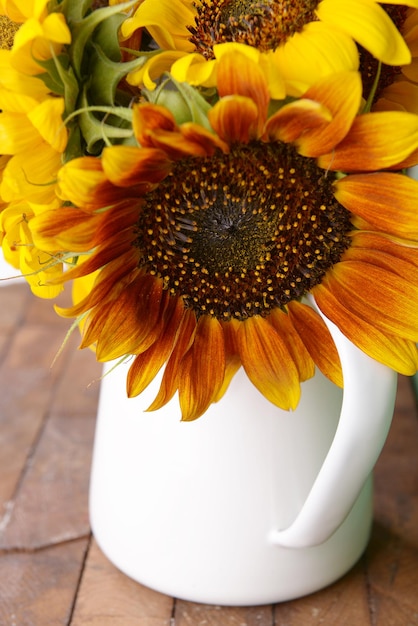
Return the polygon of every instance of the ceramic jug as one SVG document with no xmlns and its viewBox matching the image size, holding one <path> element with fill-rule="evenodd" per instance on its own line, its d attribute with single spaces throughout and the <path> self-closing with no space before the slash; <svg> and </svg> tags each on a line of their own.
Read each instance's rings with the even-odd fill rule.
<svg viewBox="0 0 418 626">
<path fill-rule="evenodd" d="M 302 398 L 295 412 L 278 410 L 255 389 L 240 369 L 225 396 L 195 422 L 181 422 L 176 398 L 155 413 L 144 412 L 154 397 L 159 385 L 158 379 L 139 398 L 127 399 L 125 390 L 127 367 L 120 365 L 102 380 L 91 478 L 90 513 L 93 532 L 101 549 L 118 568 L 137 581 L 163 593 L 190 601 L 226 605 L 255 605 L 289 600 L 322 588 L 342 576 L 358 560 L 367 545 L 372 521 L 372 470 L 386 438 L 394 409 L 396 374 L 367 356 L 348 341 L 332 323 L 325 319 L 337 346 L 343 367 L 344 393 L 319 373 L 302 385 Z"/>
</svg>

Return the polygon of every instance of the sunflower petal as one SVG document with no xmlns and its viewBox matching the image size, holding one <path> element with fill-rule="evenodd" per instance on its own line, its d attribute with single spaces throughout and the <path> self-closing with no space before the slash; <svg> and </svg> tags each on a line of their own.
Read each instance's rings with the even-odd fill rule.
<svg viewBox="0 0 418 626">
<path fill-rule="evenodd" d="M 285 83 L 287 96 L 302 97 L 308 88 L 322 78 L 344 71 L 359 70 L 359 58 L 357 46 L 351 37 L 340 31 L 335 29 L 320 21 L 314 21 L 305 25 L 301 32 L 297 32 L 282 45 L 271 52 L 271 65 L 275 68 L 275 73 L 280 75 Z"/>
<path fill-rule="evenodd" d="M 217 52 L 219 59 L 217 70 L 217 86 L 219 94 L 222 97 L 233 95 L 239 95 L 247 97 L 253 100 L 257 106 L 259 117 L 259 132 L 260 136 L 267 116 L 267 112 L 270 96 L 266 79 L 260 66 L 251 57 L 256 51 L 249 47 L 245 46 L 237 52 L 235 43 L 234 49 L 228 52 L 227 45 L 217 48 Z"/>
<path fill-rule="evenodd" d="M 379 169 L 386 169 L 395 165 L 400 169 L 404 160 L 408 158 L 418 147 L 418 116 L 412 113 L 396 111 L 384 111 L 360 115 L 354 120 L 349 133 L 335 148 L 332 152 L 319 156 L 318 165 L 324 169 L 347 172 L 367 172 Z"/>
<path fill-rule="evenodd" d="M 343 302 L 346 308 L 388 334 L 395 335 L 414 341 L 418 341 L 418 308 L 415 304 L 418 300 L 418 288 L 407 278 L 402 278 L 385 270 L 373 263 L 373 254 L 371 250 L 370 257 L 370 263 L 351 260 L 344 260 L 332 268 L 324 281 L 337 299 Z"/>
<path fill-rule="evenodd" d="M 249 98 L 242 96 L 232 96 L 221 98 L 209 112 L 209 120 L 216 133 L 226 142 L 231 143 L 238 141 L 243 143 L 247 143 L 252 139 L 256 138 L 258 133 L 258 112 L 256 104 Z"/>
<path fill-rule="evenodd" d="M 106 321 L 101 330 L 97 346 L 96 353 L 98 361 L 108 361 L 129 354 L 133 354 L 142 352 L 149 348 L 159 337 L 163 329 L 162 318 L 170 297 L 167 291 L 163 291 L 163 282 L 150 275 L 139 276 L 139 277 L 123 289 L 109 311 Z"/>
<path fill-rule="evenodd" d="M 220 322 L 215 318 L 207 316 L 201 316 L 198 322 L 193 343 L 180 365 L 181 371 L 179 378 L 179 399 L 183 421 L 190 421 L 200 417 L 217 397 L 223 384 L 225 369 L 225 351 L 223 330 Z"/>
<path fill-rule="evenodd" d="M 297 368 L 287 346 L 285 339 L 280 336 L 264 318 L 258 316 L 254 316 L 240 323 L 236 337 L 241 360 L 248 377 L 258 390 L 270 401 L 285 410 L 296 408 L 300 397 L 300 386 Z"/>
<path fill-rule="evenodd" d="M 286 336 L 288 349 L 291 354 L 298 371 L 300 381 L 305 381 L 312 377 L 315 372 L 315 365 L 300 335 L 294 325 L 291 316 L 280 309 L 273 309 L 268 317 L 268 320 L 279 335 Z"/>
<path fill-rule="evenodd" d="M 339 202 L 352 213 L 362 218 L 375 228 L 386 233 L 413 240 L 418 240 L 418 181 L 402 174 L 379 172 L 380 173 L 356 174 L 344 177 L 336 182 L 334 195 Z"/>
<path fill-rule="evenodd" d="M 177 49 L 191 52 L 194 48 L 193 44 L 189 42 L 190 34 L 186 26 L 194 23 L 195 11 L 191 2 L 184 2 L 180 0 L 159 0 L 158 3 L 153 0 L 147 0 L 142 2 L 132 17 L 125 20 L 121 27 L 121 31 L 123 38 L 129 38 L 136 29 L 146 27 L 149 32 L 160 48 L 167 49 Z"/>
<path fill-rule="evenodd" d="M 194 312 L 190 309 L 186 309 L 179 325 L 178 331 L 173 350 L 165 368 L 160 387 L 156 397 L 150 406 L 147 410 L 152 411 L 157 410 L 166 404 L 172 398 L 178 387 L 179 379 L 179 371 L 180 363 L 186 353 L 192 344 L 196 330 L 196 318 Z"/>
<path fill-rule="evenodd" d="M 377 2 L 366 0 L 321 0 L 316 10 L 319 19 L 332 27 L 349 35 L 374 56 L 385 64 L 394 65 L 407 65 L 411 59 L 409 50 L 405 42 L 386 12 Z"/>
<path fill-rule="evenodd" d="M 284 106 L 268 120 L 266 127 L 275 130 L 275 139 L 295 142 L 298 146 L 298 151 L 305 156 L 315 157 L 330 150 L 346 136 L 360 107 L 362 87 L 360 75 L 356 72 L 342 72 L 322 79 L 316 83 L 304 94 L 303 98 Z"/>
<path fill-rule="evenodd" d="M 295 329 L 296 329 L 312 359 L 324 375 L 328 377 L 332 382 L 340 387 L 343 387 L 343 378 L 341 365 L 337 349 L 327 327 L 321 317 L 309 306 L 293 300 L 288 306 L 289 316 Z"/>
<path fill-rule="evenodd" d="M 155 342 L 146 350 L 137 355 L 128 371 L 127 382 L 127 389 L 128 397 L 133 397 L 138 395 L 150 384 L 169 357 L 171 353 L 180 322 L 184 313 L 184 309 L 182 301 L 178 299 L 171 298 L 168 304 L 168 309 L 164 315 L 164 328 L 157 342 Z"/>
<path fill-rule="evenodd" d="M 397 336 L 386 333 L 377 328 L 373 321 L 369 322 L 345 307 L 343 303 L 334 295 L 329 287 L 323 283 L 316 286 L 312 292 L 317 304 L 321 310 L 341 331 L 345 336 L 368 355 L 403 375 L 413 375 L 418 370 L 418 353 L 415 342 L 410 341 Z"/>
<path fill-rule="evenodd" d="M 114 145 L 103 150 L 102 155 L 102 165 L 104 173 L 110 182 L 117 186 L 126 187 L 137 185 L 138 181 L 145 182 L 158 183 L 166 177 L 172 168 L 172 164 L 163 151 L 153 148 L 140 148 L 133 146 Z"/>
</svg>

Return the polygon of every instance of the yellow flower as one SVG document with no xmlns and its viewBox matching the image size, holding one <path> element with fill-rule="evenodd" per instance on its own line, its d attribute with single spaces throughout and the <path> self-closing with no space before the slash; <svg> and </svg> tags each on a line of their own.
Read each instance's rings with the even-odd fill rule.
<svg viewBox="0 0 418 626">
<path fill-rule="evenodd" d="M 46 252 L 36 247 L 33 242 L 30 222 L 35 215 L 51 208 L 47 206 L 37 206 L 24 201 L 10 204 L 2 210 L 0 208 L 0 241 L 5 259 L 15 268 L 21 272 L 25 277 L 35 295 L 45 298 L 54 298 L 62 291 L 62 286 L 53 282 L 62 274 L 62 262 L 60 257 Z"/>
<path fill-rule="evenodd" d="M 37 75 L 44 70 L 38 61 L 44 61 L 49 59 L 54 55 L 58 55 L 63 45 L 71 42 L 71 35 L 64 15 L 56 12 L 49 13 L 47 8 L 48 0 L 35 1 L 1 0 L 0 5 L 0 13 L 6 15 L 13 21 L 21 25 L 14 38 L 11 59 L 12 66 L 24 74 L 31 75 Z"/>
<path fill-rule="evenodd" d="M 399 371 L 410 375 L 417 370 L 418 311 L 415 303 L 418 296 L 418 183 L 399 172 L 408 163 L 418 161 L 418 117 L 404 112 L 358 114 L 362 93 L 359 74 L 348 71 L 316 82 L 303 97 L 271 113 L 268 83 L 259 65 L 236 53 L 222 56 L 217 73 L 219 100 L 208 112 L 208 124 L 177 123 L 167 108 L 147 103 L 134 106 L 134 130 L 138 145 L 107 146 L 100 158 L 84 157 L 68 162 L 58 174 L 61 200 L 74 204 L 33 218 L 40 248 L 89 255 L 83 263 L 65 273 L 63 280 L 97 277 L 84 298 L 62 314 L 69 316 L 86 316 L 81 347 L 95 346 L 99 361 L 134 355 L 127 382 L 129 396 L 139 395 L 165 364 L 161 387 L 150 409 L 160 408 L 178 391 L 183 420 L 195 419 L 222 396 L 237 369 L 242 365 L 251 381 L 270 401 L 285 409 L 298 405 L 300 382 L 312 376 L 316 365 L 337 384 L 342 384 L 340 365 L 334 344 L 320 316 L 305 300 L 313 296 L 321 310 L 364 352 Z"/>
<path fill-rule="evenodd" d="M 144 0 L 131 18 L 125 21 L 121 28 L 122 37 L 129 38 L 136 29 L 146 28 L 163 52 L 154 56 L 140 69 L 130 73 L 128 80 L 133 84 L 143 84 L 150 90 L 163 72 L 170 70 L 175 79 L 197 85 L 214 86 L 216 82 L 216 68 L 220 45 L 227 43 L 241 43 L 258 49 L 264 56 L 263 64 L 268 66 L 270 76 L 281 75 L 285 85 L 274 84 L 273 98 L 282 98 L 286 93 L 293 96 L 301 95 L 308 87 L 320 78 L 342 70 L 354 70 L 358 68 L 358 54 L 355 41 L 381 61 L 393 65 L 404 65 L 410 62 L 410 54 L 407 46 L 387 14 L 376 0 L 296 0 L 281 2 L 274 0 L 200 0 L 196 3 L 192 0 Z M 418 8 L 418 0 L 407 0 L 401 3 Z"/>
</svg>

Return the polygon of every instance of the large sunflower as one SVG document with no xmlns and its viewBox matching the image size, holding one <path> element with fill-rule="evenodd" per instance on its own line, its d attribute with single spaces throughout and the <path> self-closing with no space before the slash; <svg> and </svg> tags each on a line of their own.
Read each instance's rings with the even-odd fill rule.
<svg viewBox="0 0 418 626">
<path fill-rule="evenodd" d="M 154 56 L 144 67 L 131 73 L 128 80 L 134 84 L 143 84 L 150 89 L 165 70 L 170 69 L 175 79 L 212 87 L 216 81 L 216 69 L 219 47 L 228 42 L 240 43 L 252 46 L 262 53 L 262 62 L 271 81 L 273 98 L 281 98 L 285 95 L 298 96 L 321 77 L 340 71 L 358 69 L 358 54 L 355 41 L 379 60 L 390 65 L 406 65 L 411 59 L 408 47 L 386 12 L 376 0 L 294 0 L 288 1 L 266 0 L 176 0 L 143 0 L 132 17 L 124 22 L 121 28 L 122 37 L 129 38 L 136 29 L 146 28 L 163 52 Z M 400 4 L 418 8 L 417 0 L 395 0 L 394 4 Z"/>
<path fill-rule="evenodd" d="M 83 300 L 62 313 L 85 318 L 82 347 L 93 345 L 101 362 L 135 354 L 128 376 L 128 395 L 138 395 L 166 363 L 159 393 L 150 409 L 162 407 L 178 389 L 183 419 L 194 419 L 220 398 L 240 364 L 254 385 L 272 402 L 286 409 L 297 406 L 301 381 L 313 376 L 315 364 L 336 383 L 342 384 L 338 355 L 321 317 L 305 300 L 311 294 L 320 308 L 357 346 L 373 357 L 407 375 L 416 371 L 418 330 L 418 217 L 415 208 L 418 197 L 418 183 L 396 171 L 418 161 L 418 117 L 405 112 L 357 114 L 361 99 L 361 82 L 357 72 L 346 72 L 319 81 L 303 97 L 269 115 L 268 85 L 259 66 L 246 56 L 236 53 L 223 56 L 218 69 L 219 101 L 209 110 L 207 127 L 191 122 L 178 125 L 168 109 L 147 103 L 134 107 L 134 132 L 139 145 L 106 147 L 101 158 L 85 157 L 68 162 L 59 173 L 60 195 L 74 204 L 34 219 L 41 247 L 92 255 L 82 264 L 66 273 L 65 279 L 87 277 L 98 270 L 94 286 Z"/>
</svg>

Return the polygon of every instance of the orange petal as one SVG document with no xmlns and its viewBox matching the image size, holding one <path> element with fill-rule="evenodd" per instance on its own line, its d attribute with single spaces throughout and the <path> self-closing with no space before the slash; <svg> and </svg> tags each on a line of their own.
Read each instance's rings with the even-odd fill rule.
<svg viewBox="0 0 418 626">
<path fill-rule="evenodd" d="M 355 174 L 344 177 L 336 182 L 334 195 L 339 202 L 352 213 L 364 219 L 373 227 L 384 232 L 414 240 L 418 240 L 418 181 L 401 174 L 382 172 L 383 173 Z"/>
<path fill-rule="evenodd" d="M 170 132 L 178 130 L 174 117 L 170 111 L 163 106 L 145 103 L 133 106 L 133 128 L 135 136 L 141 146 L 150 147 L 153 145 L 149 140 L 149 135 L 155 130 L 165 130 Z"/>
<path fill-rule="evenodd" d="M 368 262 L 376 263 L 387 269 L 397 273 L 401 276 L 409 276 L 414 284 L 415 282 L 415 268 L 418 268 L 418 243 L 400 239 L 396 239 L 381 233 L 369 231 L 364 232 L 360 231 L 351 232 L 352 244 L 349 249 L 345 252 L 344 258 L 365 260 L 368 256 Z"/>
<path fill-rule="evenodd" d="M 320 316 L 309 306 L 295 301 L 291 301 L 288 306 L 289 316 L 294 326 L 315 363 L 324 375 L 330 379 L 335 384 L 341 387 L 343 386 L 343 376 L 338 352 L 326 325 Z"/>
<path fill-rule="evenodd" d="M 217 80 L 218 92 L 221 98 L 225 96 L 235 95 L 239 95 L 247 97 L 254 101 L 257 107 L 259 116 L 259 132 L 260 136 L 266 119 L 270 96 L 266 80 L 260 66 L 248 56 L 237 50 L 224 53 L 219 59 L 217 67 Z"/>
<path fill-rule="evenodd" d="M 167 309 L 164 314 L 164 328 L 159 338 L 145 351 L 137 355 L 128 372 L 127 381 L 127 387 L 128 397 L 133 397 L 138 395 L 150 384 L 169 357 L 172 351 L 177 331 L 184 313 L 184 307 L 181 299 L 175 298 L 170 298 Z"/>
<path fill-rule="evenodd" d="M 116 300 L 110 306 L 100 332 L 97 344 L 96 354 L 99 361 L 108 361 L 126 355 L 145 350 L 156 341 L 162 330 L 161 325 L 161 312 L 167 304 L 167 291 L 163 295 L 162 282 L 151 275 L 142 275 L 123 289 Z"/>
<path fill-rule="evenodd" d="M 225 354 L 224 337 L 221 323 L 215 318 L 205 315 L 199 318 L 193 343 L 180 365 L 181 371 L 179 375 L 179 400 L 182 413 L 182 420 L 189 421 L 200 417 L 215 400 L 219 393 L 223 383 L 225 370 Z"/>
<path fill-rule="evenodd" d="M 275 141 L 280 140 L 288 143 L 295 142 L 306 132 L 310 132 L 316 128 L 322 128 L 332 120 L 332 116 L 329 110 L 320 103 L 305 99 L 300 99 L 296 101 L 284 106 L 277 112 L 269 118 L 266 124 L 265 134 L 265 138 L 271 141 Z"/>
<path fill-rule="evenodd" d="M 398 372 L 405 375 L 412 375 L 418 370 L 418 355 L 416 346 L 414 342 L 383 332 L 372 323 L 363 319 L 358 315 L 347 309 L 341 301 L 335 297 L 329 287 L 322 283 L 318 285 L 311 291 L 320 310 L 338 327 L 345 336 L 368 355 Z"/>
<path fill-rule="evenodd" d="M 156 410 L 162 407 L 172 398 L 178 387 L 179 379 L 179 365 L 181 361 L 191 345 L 193 341 L 196 329 L 196 317 L 194 312 L 190 309 L 186 309 L 179 326 L 174 348 L 166 365 L 158 394 L 148 409 L 148 411 Z"/>
<path fill-rule="evenodd" d="M 241 360 L 237 351 L 235 336 L 237 329 L 237 325 L 241 324 L 236 320 L 232 320 L 228 322 L 221 322 L 224 334 L 225 352 L 225 372 L 223 384 L 214 401 L 216 402 L 220 400 L 226 392 L 233 377 L 241 366 Z"/>
<path fill-rule="evenodd" d="M 280 309 L 273 309 L 269 316 L 266 318 L 280 336 L 286 336 L 287 341 L 286 344 L 291 354 L 298 371 L 300 381 L 305 381 L 312 377 L 315 372 L 315 365 L 297 330 L 293 324 L 292 317 Z"/>
<path fill-rule="evenodd" d="M 105 174 L 109 181 L 115 185 L 123 187 L 128 187 L 136 185 L 140 182 L 147 182 L 158 183 L 166 177 L 172 168 L 172 164 L 163 151 L 153 148 L 140 148 L 132 146 L 115 145 L 104 149 L 102 153 L 102 166 Z"/>
<path fill-rule="evenodd" d="M 350 260 L 344 260 L 333 267 L 323 282 L 332 292 L 335 297 L 343 303 L 346 308 L 386 333 L 399 336 L 412 341 L 418 341 L 418 308 L 416 304 L 418 300 L 418 288 L 407 277 L 403 278 L 373 264 Z"/>
<path fill-rule="evenodd" d="M 353 72 L 341 72 L 321 79 L 305 93 L 302 99 L 289 104 L 278 111 L 269 123 L 278 132 L 281 121 L 285 124 L 282 139 L 286 141 L 295 141 L 301 154 L 305 156 L 316 157 L 333 149 L 347 134 L 360 107 L 362 87 L 360 74 Z"/>
<path fill-rule="evenodd" d="M 226 96 L 216 103 L 214 107 L 209 112 L 208 117 L 211 124 L 216 133 L 225 141 L 229 144 L 236 142 L 246 143 L 258 136 L 258 110 L 256 105 L 253 100 L 244 96 Z"/>
<path fill-rule="evenodd" d="M 295 409 L 300 397 L 300 385 L 298 371 L 284 338 L 281 337 L 265 319 L 259 316 L 254 316 L 240 323 L 236 337 L 240 356 L 244 368 L 250 380 L 261 393 L 271 402 L 284 409 Z"/>
</svg>

